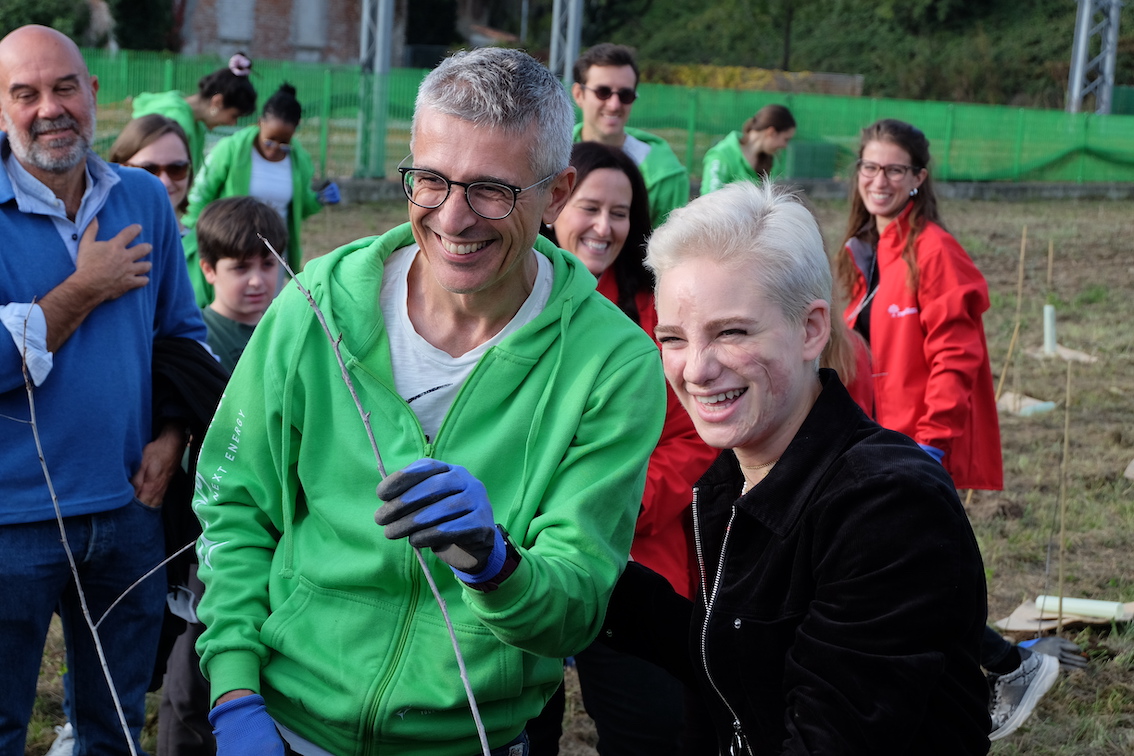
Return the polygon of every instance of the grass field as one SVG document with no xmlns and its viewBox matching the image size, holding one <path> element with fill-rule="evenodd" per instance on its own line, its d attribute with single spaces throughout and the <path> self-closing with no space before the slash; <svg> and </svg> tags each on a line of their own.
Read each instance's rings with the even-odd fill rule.
<svg viewBox="0 0 1134 756">
<path fill-rule="evenodd" d="M 1059 568 L 1058 513 L 1062 479 L 1066 481 L 1063 565 L 1065 595 L 1134 602 L 1134 485 L 1122 472 L 1134 457 L 1134 223 L 1133 202 L 1064 202 L 1010 203 L 953 201 L 941 207 L 946 222 L 988 278 L 993 304 L 984 321 L 995 378 L 1002 374 L 1015 320 L 1017 276 L 1021 231 L 1027 225 L 1028 240 L 1020 342 L 1008 367 L 1005 388 L 1057 403 L 1055 412 L 1026 418 L 1001 415 L 1006 490 L 976 493 L 968 508 L 984 557 L 988 581 L 990 618 L 1004 617 L 1024 599 L 1057 592 Z M 1087 670 L 1063 675 L 1028 722 L 1014 735 L 993 745 L 992 754 L 1085 755 L 1134 754 L 1134 628 L 1122 625 L 1069 629 L 1064 634 L 1083 644 L 1091 660 Z M 307 221 L 303 246 L 312 256 L 358 237 L 381 232 L 406 218 L 404 203 L 337 207 Z M 54 634 L 45 653 L 35 718 L 29 731 L 28 756 L 45 753 L 61 717 L 61 655 L 59 638 Z M 1057 306 L 1059 343 L 1097 357 L 1097 363 L 1073 365 L 1068 462 L 1063 466 L 1066 363 L 1028 356 L 1042 344 L 1042 307 L 1046 302 Z M 561 752 L 566 756 L 591 756 L 595 738 L 574 686 L 569 686 L 568 725 Z M 816 208 L 830 247 L 841 238 L 846 203 L 821 201 Z M 1055 250 L 1050 286 L 1048 282 L 1048 242 Z M 153 749 L 153 729 L 149 728 L 147 747 Z"/>
</svg>

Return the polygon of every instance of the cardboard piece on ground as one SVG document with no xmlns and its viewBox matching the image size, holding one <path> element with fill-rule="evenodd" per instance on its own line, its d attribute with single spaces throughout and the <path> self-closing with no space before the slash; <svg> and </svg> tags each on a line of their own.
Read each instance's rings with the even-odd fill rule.
<svg viewBox="0 0 1134 756">
<path fill-rule="evenodd" d="M 1021 394 L 1009 391 L 1005 391 L 997 402 L 998 411 L 1020 416 L 1027 416 L 1049 412 L 1054 410 L 1056 406 L 1054 402 L 1045 401 Z"/>
<path fill-rule="evenodd" d="M 1058 625 L 1058 614 L 1054 612 L 1040 612 L 1034 600 L 1027 600 L 1014 610 L 1008 617 L 995 621 L 994 625 L 1003 632 L 1032 632 L 1054 630 Z M 1109 625 L 1113 620 L 1069 614 L 1065 612 L 1063 616 L 1063 626 L 1075 625 Z M 1134 620 L 1134 602 L 1124 603 L 1124 614 L 1114 622 L 1126 622 Z"/>
<path fill-rule="evenodd" d="M 1056 353 L 1052 355 L 1045 354 L 1041 348 L 1027 350 L 1028 355 L 1038 359 L 1042 359 L 1059 358 L 1065 361 L 1071 361 L 1090 364 L 1098 361 L 1098 357 L 1093 356 L 1080 351 L 1069 348 L 1056 344 Z"/>
</svg>

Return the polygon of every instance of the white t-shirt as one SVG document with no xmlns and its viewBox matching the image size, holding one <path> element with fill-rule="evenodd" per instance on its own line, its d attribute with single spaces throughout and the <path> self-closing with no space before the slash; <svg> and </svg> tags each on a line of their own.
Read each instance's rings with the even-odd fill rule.
<svg viewBox="0 0 1134 756">
<path fill-rule="evenodd" d="M 533 289 L 517 313 L 502 330 L 490 339 L 462 355 L 455 357 L 429 343 L 414 328 L 408 314 L 408 272 L 419 251 L 418 245 L 412 244 L 395 251 L 386 261 L 380 296 L 380 305 L 391 347 L 392 367 L 396 390 L 414 411 L 428 439 L 434 438 L 449 408 L 479 360 L 488 350 L 532 320 L 544 309 L 550 296 L 554 276 L 552 262 L 542 254 L 533 251 L 538 263 L 538 269 Z"/>
<path fill-rule="evenodd" d="M 266 160 L 253 146 L 249 195 L 264 202 L 277 211 L 286 224 L 293 191 L 290 154 L 276 162 Z"/>
</svg>

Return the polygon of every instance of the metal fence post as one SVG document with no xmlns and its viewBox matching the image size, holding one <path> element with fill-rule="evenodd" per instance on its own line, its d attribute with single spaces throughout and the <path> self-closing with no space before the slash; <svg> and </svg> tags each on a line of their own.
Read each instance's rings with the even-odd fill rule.
<svg viewBox="0 0 1134 756">
<path fill-rule="evenodd" d="M 688 132 L 686 150 L 686 159 L 685 163 L 689 173 L 692 174 L 694 167 L 695 143 L 698 115 L 698 89 L 695 87 L 690 87 L 690 102 L 687 129 Z"/>
<path fill-rule="evenodd" d="M 163 71 L 163 91 L 169 91 L 175 89 L 174 80 L 174 66 L 172 58 L 166 58 L 164 62 Z"/>
<path fill-rule="evenodd" d="M 331 113 L 332 81 L 332 72 L 328 69 L 323 72 L 323 99 L 320 120 L 321 124 L 320 131 L 320 178 L 326 178 L 327 172 L 329 129 Z"/>
</svg>

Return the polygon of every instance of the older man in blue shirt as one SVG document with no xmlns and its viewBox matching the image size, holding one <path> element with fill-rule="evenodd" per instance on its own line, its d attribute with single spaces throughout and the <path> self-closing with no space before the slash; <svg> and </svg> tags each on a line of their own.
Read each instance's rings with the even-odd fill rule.
<svg viewBox="0 0 1134 756">
<path fill-rule="evenodd" d="M 103 655 L 135 746 L 144 720 L 144 694 L 153 669 L 165 591 L 162 573 L 133 585 L 165 557 L 159 503 L 185 445 L 183 424 L 163 421 L 152 427 L 151 362 L 154 339 L 172 337 L 204 340 L 206 331 L 194 303 L 182 260 L 177 225 L 160 182 L 144 172 L 107 165 L 92 152 L 97 84 L 71 39 L 47 27 L 26 26 L 0 40 L 0 225 L 0 525 L 0 664 L 6 683 L 0 687 L 0 756 L 22 756 L 45 636 L 54 609 L 61 613 L 68 650 L 67 693 L 78 738 L 76 754 L 126 754 L 131 750 L 98 658 Z M 83 615 L 97 622 L 104 617 L 93 634 Z"/>
</svg>

